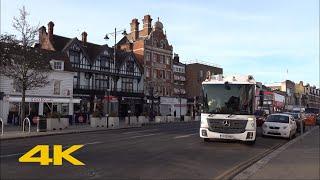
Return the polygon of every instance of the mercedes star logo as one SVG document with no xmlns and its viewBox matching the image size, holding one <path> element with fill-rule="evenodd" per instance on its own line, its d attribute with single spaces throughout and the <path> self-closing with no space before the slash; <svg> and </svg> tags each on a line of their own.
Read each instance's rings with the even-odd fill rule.
<svg viewBox="0 0 320 180">
<path fill-rule="evenodd" d="M 230 127 L 230 122 L 228 120 L 224 120 L 226 121 L 223 121 L 223 125 L 226 127 Z"/>
</svg>

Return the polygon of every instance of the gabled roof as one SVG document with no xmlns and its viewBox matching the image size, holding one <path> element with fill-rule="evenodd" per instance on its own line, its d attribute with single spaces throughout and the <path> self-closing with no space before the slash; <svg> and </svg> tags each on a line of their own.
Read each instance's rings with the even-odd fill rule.
<svg viewBox="0 0 320 180">
<path fill-rule="evenodd" d="M 138 61 L 133 52 L 129 51 L 119 50 L 117 50 L 116 59 L 117 59 L 116 66 L 118 68 L 120 68 L 123 63 L 127 60 L 127 58 L 131 56 L 131 58 L 132 56 L 134 60 L 142 74 L 143 74 L 143 69 L 141 65 Z"/>
<path fill-rule="evenodd" d="M 84 52 L 83 53 L 88 57 L 91 62 L 94 62 L 99 55 L 105 50 L 109 51 L 110 58 L 113 59 L 114 57 L 114 48 L 109 47 L 107 44 L 103 45 L 100 45 L 88 42 L 84 43 L 76 38 L 69 38 L 57 35 L 53 35 L 53 46 L 56 51 L 52 51 L 52 56 L 59 58 L 57 57 L 59 57 L 67 62 L 67 67 L 69 62 L 70 66 L 71 69 L 71 65 L 65 52 L 72 44 L 77 43 Z M 139 68 L 142 73 L 143 73 L 143 69 L 141 65 L 138 61 L 136 56 L 135 56 L 133 52 L 126 51 L 119 49 L 117 49 L 116 56 L 116 68 L 120 68 L 121 66 L 126 60 L 129 56 L 133 57 L 135 62 Z M 124 37 L 117 43 L 126 43 L 131 41 L 126 38 L 126 37 Z"/>
<path fill-rule="evenodd" d="M 71 43 L 71 39 L 66 37 L 55 35 L 53 35 L 53 46 L 56 51 L 62 51 L 68 43 Z"/>
<path fill-rule="evenodd" d="M 57 35 L 53 35 L 53 45 L 56 51 L 65 51 L 68 47 L 74 43 L 76 43 L 82 48 L 84 52 L 88 57 L 91 61 L 94 61 L 101 52 L 107 48 L 109 48 L 107 44 L 103 45 L 100 45 L 88 42 L 84 43 L 76 38 L 69 38 Z"/>
</svg>

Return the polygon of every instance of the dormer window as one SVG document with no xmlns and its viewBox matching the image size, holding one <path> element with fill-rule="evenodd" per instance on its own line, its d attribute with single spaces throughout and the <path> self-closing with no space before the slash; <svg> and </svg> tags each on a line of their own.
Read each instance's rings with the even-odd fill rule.
<svg viewBox="0 0 320 180">
<path fill-rule="evenodd" d="M 55 62 L 54 63 L 54 69 L 57 70 L 62 70 L 62 62 L 57 61 Z"/>
<path fill-rule="evenodd" d="M 62 61 L 52 60 L 51 63 L 52 69 L 60 71 L 63 71 L 64 69 L 64 62 Z"/>
</svg>

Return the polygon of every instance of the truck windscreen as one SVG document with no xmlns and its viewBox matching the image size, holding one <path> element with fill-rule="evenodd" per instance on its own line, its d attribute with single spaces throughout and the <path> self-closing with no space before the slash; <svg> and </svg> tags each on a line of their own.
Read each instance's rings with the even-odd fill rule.
<svg viewBox="0 0 320 180">
<path fill-rule="evenodd" d="M 224 114 L 253 114 L 253 109 L 255 86 L 248 84 L 231 84 L 225 83 L 227 84 L 205 84 L 202 86 L 203 94 L 203 113 Z"/>
</svg>

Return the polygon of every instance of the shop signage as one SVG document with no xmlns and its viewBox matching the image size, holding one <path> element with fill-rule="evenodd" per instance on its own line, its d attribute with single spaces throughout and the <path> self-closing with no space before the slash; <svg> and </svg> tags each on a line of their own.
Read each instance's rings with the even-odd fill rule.
<svg viewBox="0 0 320 180">
<path fill-rule="evenodd" d="M 37 97 L 33 97 L 35 98 L 31 98 L 31 102 L 52 102 L 54 101 L 50 98 L 45 98 Z"/>
</svg>

